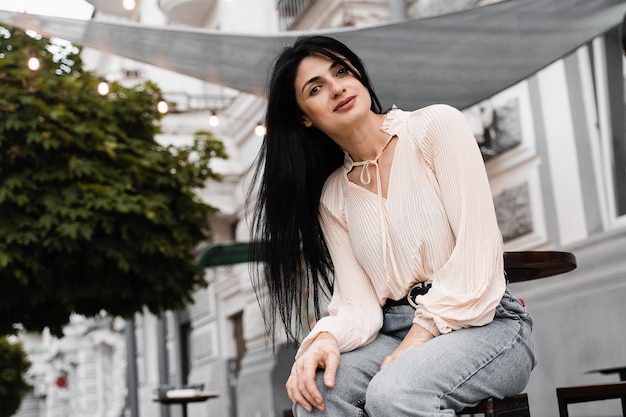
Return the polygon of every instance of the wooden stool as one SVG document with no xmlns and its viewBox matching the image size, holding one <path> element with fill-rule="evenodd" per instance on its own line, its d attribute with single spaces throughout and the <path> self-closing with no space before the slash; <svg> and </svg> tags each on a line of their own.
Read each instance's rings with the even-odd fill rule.
<svg viewBox="0 0 626 417">
<path fill-rule="evenodd" d="M 508 281 L 513 283 L 533 280 L 560 274 L 568 272 L 576 268 L 576 259 L 574 255 L 568 252 L 546 251 L 522 251 L 518 252 L 504 252 L 504 265 Z M 477 406 L 464 409 L 455 415 L 482 414 L 486 417 L 530 417 L 530 412 L 527 394 L 519 394 L 519 395 L 502 399 L 488 398 L 480 402 Z"/>
<path fill-rule="evenodd" d="M 552 276 L 569 272 L 577 267 L 575 256 L 571 253 L 567 252 L 549 251 L 520 251 L 516 252 L 504 252 L 504 266 L 507 276 L 507 280 L 511 283 L 518 283 Z"/>
<path fill-rule="evenodd" d="M 622 416 L 626 416 L 626 382 L 623 381 L 614 383 L 589 385 L 587 386 L 574 386 L 557 388 L 556 392 L 558 403 L 560 417 L 568 417 L 568 404 L 614 399 L 620 398 L 622 407 Z"/>
</svg>

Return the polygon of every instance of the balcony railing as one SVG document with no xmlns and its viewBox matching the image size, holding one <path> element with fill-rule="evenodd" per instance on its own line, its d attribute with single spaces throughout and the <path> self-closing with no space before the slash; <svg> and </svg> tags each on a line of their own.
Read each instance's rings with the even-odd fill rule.
<svg viewBox="0 0 626 417">
<path fill-rule="evenodd" d="M 279 26 L 280 30 L 288 30 L 291 25 L 294 21 L 305 8 L 312 0 L 277 0 L 277 7 L 279 19 Z"/>
</svg>

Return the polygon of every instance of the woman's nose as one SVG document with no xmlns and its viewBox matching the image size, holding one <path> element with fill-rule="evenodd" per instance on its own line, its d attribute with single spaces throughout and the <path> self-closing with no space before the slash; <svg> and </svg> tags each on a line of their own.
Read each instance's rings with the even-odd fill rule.
<svg viewBox="0 0 626 417">
<path fill-rule="evenodd" d="M 331 87 L 330 91 L 331 91 L 333 96 L 335 97 L 341 95 L 345 89 L 345 88 L 340 80 L 333 80 L 331 83 Z"/>
</svg>

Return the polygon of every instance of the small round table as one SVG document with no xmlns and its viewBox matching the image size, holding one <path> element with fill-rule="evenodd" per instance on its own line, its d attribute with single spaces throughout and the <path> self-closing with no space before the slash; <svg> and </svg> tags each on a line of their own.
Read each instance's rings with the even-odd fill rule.
<svg viewBox="0 0 626 417">
<path fill-rule="evenodd" d="M 168 396 L 167 393 L 175 394 L 176 389 L 171 391 L 166 391 L 165 396 L 159 397 L 153 397 L 153 401 L 158 402 L 165 405 L 178 404 L 182 405 L 182 416 L 187 417 L 187 404 L 195 402 L 203 402 L 209 399 L 215 398 L 219 396 L 219 393 L 215 392 L 205 391 L 200 391 L 192 393 L 180 395 L 174 395 Z"/>
</svg>

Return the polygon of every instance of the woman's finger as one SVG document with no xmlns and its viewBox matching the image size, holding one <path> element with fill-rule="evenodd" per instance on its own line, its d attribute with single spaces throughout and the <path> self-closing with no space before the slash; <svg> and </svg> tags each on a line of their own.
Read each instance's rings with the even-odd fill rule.
<svg viewBox="0 0 626 417">
<path fill-rule="evenodd" d="M 334 354 L 332 353 L 327 356 L 325 365 L 324 378 L 323 378 L 325 386 L 328 388 L 333 388 L 335 384 L 336 375 L 337 367 L 338 369 L 340 359 L 339 354 Z"/>
<path fill-rule="evenodd" d="M 296 371 L 292 370 L 292 373 L 289 378 L 286 385 L 287 392 L 289 397 L 294 404 L 298 404 L 304 408 L 308 411 L 312 411 L 313 407 L 310 402 L 306 399 L 301 390 L 298 376 Z"/>
<path fill-rule="evenodd" d="M 315 378 L 317 366 L 303 366 L 300 370 L 298 377 L 300 382 L 299 386 L 300 392 L 309 403 L 320 410 L 324 410 L 324 405 L 322 396 L 317 386 Z"/>
</svg>

